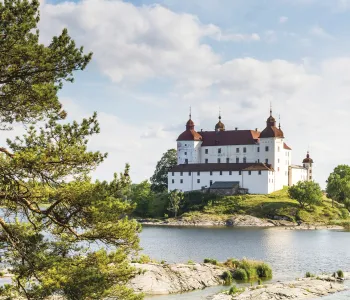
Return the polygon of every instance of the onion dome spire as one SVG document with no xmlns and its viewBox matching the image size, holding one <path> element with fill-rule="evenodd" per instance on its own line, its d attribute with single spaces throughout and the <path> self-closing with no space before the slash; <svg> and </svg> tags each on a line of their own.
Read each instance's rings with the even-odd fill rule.
<svg viewBox="0 0 350 300">
<path fill-rule="evenodd" d="M 219 120 L 217 124 L 215 126 L 215 131 L 225 131 L 225 126 L 221 121 L 221 112 L 219 108 Z"/>
<path fill-rule="evenodd" d="M 283 138 L 284 136 L 284 134 L 282 130 L 281 129 L 280 122 L 278 129 L 276 126 L 276 119 L 273 117 L 272 112 L 272 106 L 270 103 L 270 114 L 266 121 L 266 127 L 260 134 L 260 138 Z"/>
<path fill-rule="evenodd" d="M 307 151 L 307 153 L 306 157 L 303 161 L 303 163 L 313 163 L 313 159 L 311 158 L 310 157 L 309 151 Z"/>
<path fill-rule="evenodd" d="M 202 136 L 194 130 L 195 126 L 195 125 L 191 117 L 192 117 L 191 112 L 191 108 L 190 106 L 189 119 L 186 124 L 186 130 L 182 133 L 179 136 L 177 140 L 178 141 L 191 141 L 195 140 L 196 141 L 200 141 L 202 140 Z"/>
</svg>

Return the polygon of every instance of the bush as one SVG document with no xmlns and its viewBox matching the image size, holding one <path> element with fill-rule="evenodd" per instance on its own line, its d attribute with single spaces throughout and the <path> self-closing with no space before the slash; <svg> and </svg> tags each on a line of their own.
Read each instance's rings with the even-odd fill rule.
<svg viewBox="0 0 350 300">
<path fill-rule="evenodd" d="M 229 295 L 233 295 L 240 291 L 234 284 L 230 289 L 228 293 Z"/>
<path fill-rule="evenodd" d="M 262 281 L 259 277 L 258 281 L 258 285 L 262 285 Z"/>
<path fill-rule="evenodd" d="M 241 268 L 237 268 L 234 272 L 233 274 L 233 278 L 237 280 L 248 280 L 248 275 L 245 269 Z"/>
<path fill-rule="evenodd" d="M 310 272 L 306 272 L 305 277 L 308 278 L 315 277 L 315 275 Z"/>
<path fill-rule="evenodd" d="M 231 284 L 233 280 L 232 273 L 229 271 L 225 271 L 222 276 L 222 277 L 224 281 L 225 285 L 229 285 Z"/>
<path fill-rule="evenodd" d="M 204 261 L 204 263 L 209 263 L 214 265 L 218 265 L 218 261 L 215 259 L 205 258 Z"/>
<path fill-rule="evenodd" d="M 190 260 L 188 260 L 187 264 L 194 265 L 196 263 L 194 261 Z"/>
<path fill-rule="evenodd" d="M 267 264 L 266 263 L 262 263 L 258 265 L 256 269 L 259 278 L 271 278 L 272 276 L 272 271 L 271 267 Z"/>
<path fill-rule="evenodd" d="M 339 270 L 336 272 L 338 277 L 343 278 L 344 278 L 344 274 L 342 270 Z"/>
</svg>

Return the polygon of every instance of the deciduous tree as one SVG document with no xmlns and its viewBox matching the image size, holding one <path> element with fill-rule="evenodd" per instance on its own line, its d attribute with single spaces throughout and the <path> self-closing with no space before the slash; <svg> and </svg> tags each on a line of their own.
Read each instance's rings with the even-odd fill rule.
<svg viewBox="0 0 350 300">
<path fill-rule="evenodd" d="M 306 206 L 319 205 L 322 201 L 322 195 L 323 197 L 322 191 L 318 183 L 317 183 L 313 181 L 299 181 L 298 183 L 290 187 L 289 187 L 288 191 L 290 198 L 297 200 L 299 203 L 301 208 L 305 208 Z"/>
<path fill-rule="evenodd" d="M 168 151 L 164 153 L 160 161 L 157 163 L 155 171 L 153 175 L 150 180 L 152 184 L 151 189 L 155 192 L 163 192 L 167 190 L 168 186 L 168 174 L 169 170 L 177 164 L 177 154 L 175 149 L 169 149 Z"/>
<path fill-rule="evenodd" d="M 327 189 L 326 187 L 327 196 L 333 200 L 338 201 L 336 202 L 343 203 L 350 211 L 350 166 L 346 165 L 338 165 L 334 170 L 329 176 L 327 182 Z"/>
<path fill-rule="evenodd" d="M 176 219 L 180 206 L 180 205 L 184 198 L 184 194 L 181 192 L 177 190 L 174 190 L 169 193 L 169 205 L 168 210 L 174 212 L 174 215 Z"/>
</svg>

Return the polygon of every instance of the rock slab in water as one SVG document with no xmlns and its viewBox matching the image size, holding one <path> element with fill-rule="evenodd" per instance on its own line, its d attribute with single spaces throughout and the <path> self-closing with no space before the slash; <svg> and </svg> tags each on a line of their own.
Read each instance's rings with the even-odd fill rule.
<svg viewBox="0 0 350 300">
<path fill-rule="evenodd" d="M 134 263 L 133 266 L 140 270 L 140 274 L 131 280 L 129 285 L 135 292 L 142 292 L 146 294 L 166 294 L 179 293 L 221 284 L 223 283 L 221 276 L 226 269 L 225 268 L 216 266 L 211 264 L 142 264 Z"/>
<path fill-rule="evenodd" d="M 346 290 L 348 288 L 344 284 L 337 282 L 328 277 L 324 277 L 320 279 L 312 278 L 307 278 L 281 283 L 270 284 L 259 287 L 253 287 L 249 288 L 245 291 L 237 296 L 224 294 L 219 294 L 209 297 L 208 300 L 252 300 L 250 299 L 259 300 L 272 300 L 307 299 L 313 299 Z"/>
</svg>

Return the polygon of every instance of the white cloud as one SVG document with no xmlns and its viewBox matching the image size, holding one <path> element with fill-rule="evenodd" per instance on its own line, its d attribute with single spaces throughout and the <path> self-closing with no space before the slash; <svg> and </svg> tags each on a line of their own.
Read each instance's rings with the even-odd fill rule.
<svg viewBox="0 0 350 300">
<path fill-rule="evenodd" d="M 279 19 L 279 23 L 281 23 L 282 24 L 287 22 L 288 21 L 288 17 L 284 16 L 281 16 Z"/>
<path fill-rule="evenodd" d="M 332 36 L 328 33 L 321 27 L 317 25 L 316 25 L 312 27 L 309 32 L 310 34 L 316 36 L 316 37 L 325 38 L 332 38 Z"/>
<path fill-rule="evenodd" d="M 202 72 L 220 61 L 220 56 L 212 51 L 210 46 L 202 42 L 202 38 L 211 38 L 223 41 L 259 41 L 259 36 L 255 33 L 251 34 L 229 33 L 222 32 L 220 28 L 212 24 L 202 24 L 195 15 L 183 13 L 175 13 L 165 7 L 158 5 L 136 7 L 132 4 L 119 1 L 95 0 L 83 0 L 77 3 L 69 2 L 54 5 L 46 4 L 42 6 L 41 31 L 45 40 L 52 36 L 53 32 L 58 33 L 63 27 L 68 27 L 71 33 L 79 44 L 83 44 L 88 50 L 93 50 L 95 60 L 104 74 L 108 75 L 115 83 L 124 80 L 140 80 L 159 76 L 176 77 L 183 77 L 187 78 L 196 73 Z"/>
</svg>

